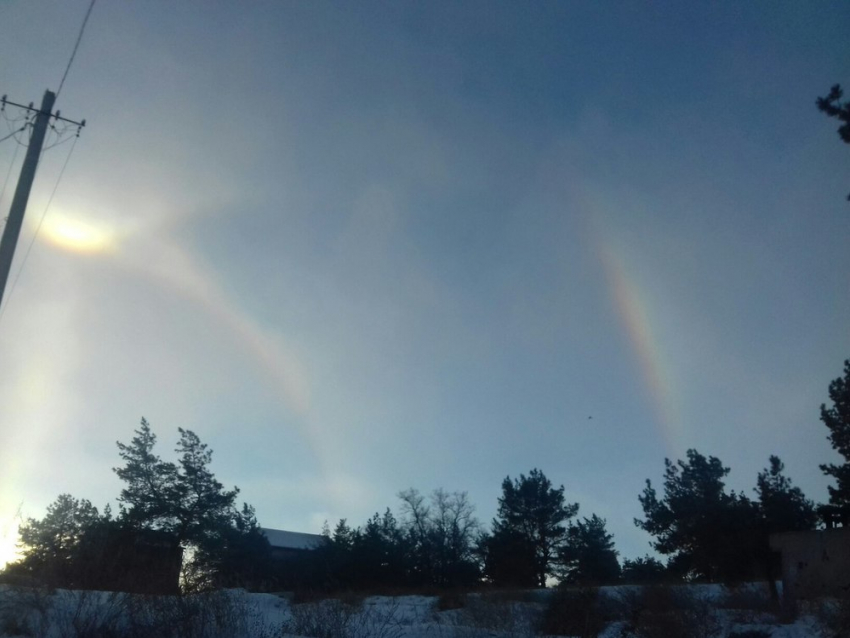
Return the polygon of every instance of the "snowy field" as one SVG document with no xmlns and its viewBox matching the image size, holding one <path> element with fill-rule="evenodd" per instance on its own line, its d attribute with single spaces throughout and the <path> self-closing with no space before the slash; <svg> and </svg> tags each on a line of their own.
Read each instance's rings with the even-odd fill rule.
<svg viewBox="0 0 850 638">
<path fill-rule="evenodd" d="M 418 596 L 347 598 L 294 603 L 282 595 L 249 593 L 239 589 L 185 597 L 150 597 L 102 592 L 56 590 L 52 593 L 4 586 L 0 588 L 0 636 L 47 638 L 111 638 L 122 636 L 145 638 L 262 638 L 300 636 L 319 638 L 528 638 L 546 635 L 596 636 L 603 638 L 826 638 L 844 635 L 836 627 L 837 606 L 819 605 L 783 623 L 761 590 L 728 591 L 716 586 L 667 587 L 648 590 L 635 587 L 602 588 L 599 597 L 578 590 L 563 600 L 554 613 L 556 592 L 524 592 L 457 595 L 450 598 Z M 555 625 L 563 631 L 545 631 Z"/>
</svg>

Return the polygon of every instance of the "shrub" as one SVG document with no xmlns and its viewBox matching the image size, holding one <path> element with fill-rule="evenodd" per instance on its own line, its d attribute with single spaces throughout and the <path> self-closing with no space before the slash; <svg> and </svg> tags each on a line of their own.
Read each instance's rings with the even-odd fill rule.
<svg viewBox="0 0 850 638">
<path fill-rule="evenodd" d="M 0 592 L 0 618 L 3 624 L 3 631 L 10 635 L 16 635 L 16 632 L 26 636 L 43 636 L 49 624 L 49 615 L 51 611 L 51 602 L 52 592 L 44 588 L 4 587 Z"/>
<path fill-rule="evenodd" d="M 830 637 L 843 638 L 850 635 L 850 593 L 847 593 L 837 599 L 825 600 L 820 602 L 815 611 L 816 618 L 823 634 Z"/>
<path fill-rule="evenodd" d="M 436 607 L 437 611 L 445 611 L 465 608 L 467 601 L 467 594 L 457 590 L 449 590 L 440 594 L 437 600 Z"/>
<path fill-rule="evenodd" d="M 291 618 L 283 624 L 282 633 L 300 636 L 309 636 L 315 638 L 346 638 L 348 627 L 356 610 L 351 606 L 346 604 L 339 600 L 322 600 L 317 602 L 294 604 L 290 607 Z"/>
<path fill-rule="evenodd" d="M 545 634 L 567 635 L 582 638 L 596 638 L 605 627 L 607 622 L 609 614 L 597 588 L 558 589 L 551 598 L 543 616 L 542 630 Z"/>
<path fill-rule="evenodd" d="M 455 637 L 464 636 L 475 637 L 483 635 L 497 635 L 503 638 L 529 638 L 537 635 L 540 626 L 542 606 L 538 604 L 527 602 L 527 596 L 521 591 L 500 590 L 482 593 L 470 593 L 458 600 L 449 601 L 456 607 L 450 609 L 438 610 L 446 612 L 436 617 L 441 629 L 446 629 L 449 636 Z"/>
<path fill-rule="evenodd" d="M 535 635 L 540 624 L 540 615 L 535 607 L 527 603 L 516 600 L 515 592 L 496 592 L 492 593 L 471 595 L 467 597 L 466 605 L 460 614 L 461 622 L 469 626 L 508 636 L 520 637 Z"/>
<path fill-rule="evenodd" d="M 183 596 L 132 596 L 127 598 L 127 627 L 122 636 L 133 638 L 147 638 L 151 636 L 159 636 L 165 638 L 223 638 L 233 636 L 243 636 L 255 638 L 271 638 L 272 630 L 266 624 L 259 610 L 251 603 L 237 592 L 219 591 Z"/>
<path fill-rule="evenodd" d="M 628 590 L 621 599 L 626 609 L 628 617 L 627 629 L 637 638 L 713 638 L 721 629 L 720 617 L 712 603 L 684 587 L 656 585 Z"/>
<path fill-rule="evenodd" d="M 54 596 L 52 602 L 52 624 L 63 638 L 117 638 L 124 635 L 122 628 L 126 606 L 126 594 L 88 591 L 75 591 L 59 590 Z"/>
<path fill-rule="evenodd" d="M 736 622 L 751 623 L 774 621 L 782 615 L 781 605 L 778 600 L 773 599 L 767 585 L 750 583 L 729 589 L 721 602 L 722 608 L 730 610 Z"/>
<path fill-rule="evenodd" d="M 25 614 L 20 609 L 13 605 L 9 604 L 8 598 L 3 591 L 0 595 L 0 634 L 11 636 L 34 636 L 34 630 Z"/>
<path fill-rule="evenodd" d="M 314 638 L 398 638 L 402 633 L 397 617 L 398 605 L 394 600 L 391 604 L 381 606 L 364 604 L 354 605 L 338 599 L 328 599 L 319 601 L 292 605 L 290 609 L 290 618 L 284 622 L 281 629 L 281 633 Z"/>
</svg>

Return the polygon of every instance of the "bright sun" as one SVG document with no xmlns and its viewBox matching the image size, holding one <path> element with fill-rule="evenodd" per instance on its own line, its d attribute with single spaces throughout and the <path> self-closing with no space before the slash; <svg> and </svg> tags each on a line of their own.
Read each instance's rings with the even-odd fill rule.
<svg viewBox="0 0 850 638">
<path fill-rule="evenodd" d="M 114 233 L 102 227 L 62 214 L 53 214 L 46 217 L 43 224 L 42 231 L 44 237 L 53 244 L 64 249 L 82 253 L 99 253 L 110 252 L 116 248 L 116 238 Z"/>
<path fill-rule="evenodd" d="M 19 559 L 20 557 L 17 546 L 17 524 L 13 529 L 3 530 L 5 533 L 0 538 L 0 570 L 8 563 Z"/>
</svg>

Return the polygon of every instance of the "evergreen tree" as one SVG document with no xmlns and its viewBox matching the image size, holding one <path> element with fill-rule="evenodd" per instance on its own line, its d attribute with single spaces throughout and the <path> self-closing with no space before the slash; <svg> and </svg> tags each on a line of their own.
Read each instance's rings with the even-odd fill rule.
<svg viewBox="0 0 850 638">
<path fill-rule="evenodd" d="M 235 525 L 239 518 L 235 503 L 239 489 L 226 490 L 209 469 L 212 458 L 212 451 L 191 431 L 178 428 L 180 439 L 175 451 L 181 455 L 176 478 L 172 492 L 175 498 L 172 504 L 176 525 L 174 529 L 178 539 L 199 542 L 223 529 Z"/>
<path fill-rule="evenodd" d="M 594 514 L 590 517 L 570 525 L 568 532 L 568 540 L 561 551 L 560 559 L 563 571 L 562 582 L 588 584 L 609 584 L 619 580 L 621 571 L 618 559 L 618 552 L 614 549 L 613 536 L 606 531 L 606 520 Z"/>
<path fill-rule="evenodd" d="M 756 491 L 762 519 L 768 533 L 813 529 L 817 522 L 814 504 L 805 497 L 801 489 L 792 485 L 791 480 L 784 475 L 784 463 L 776 456 L 770 456 L 770 466 L 758 474 Z"/>
<path fill-rule="evenodd" d="M 163 462 L 153 451 L 157 439 L 146 419 L 142 418 L 140 426 L 130 444 L 117 443 L 120 457 L 125 461 L 125 467 L 112 469 L 125 484 L 119 496 L 119 501 L 122 505 L 121 516 L 123 520 L 135 526 L 148 529 L 173 527 L 175 523 L 173 503 L 175 499 L 175 486 L 177 479 L 177 467 L 172 463 Z"/>
<path fill-rule="evenodd" d="M 654 548 L 662 554 L 670 556 L 668 567 L 681 575 L 697 579 L 712 581 L 722 580 L 733 581 L 747 577 L 752 570 L 753 554 L 759 545 L 757 506 L 744 496 L 736 493 L 726 493 L 723 479 L 729 472 L 716 457 L 704 457 L 693 449 L 687 451 L 687 462 L 665 460 L 664 497 L 660 500 L 649 479 L 640 499 L 646 520 L 635 519 L 635 524 L 655 537 Z"/>
<path fill-rule="evenodd" d="M 28 574 L 40 580 L 63 586 L 70 586 L 75 579 L 75 575 L 79 570 L 80 547 L 85 534 L 101 520 L 98 510 L 86 499 L 77 499 L 68 494 L 61 494 L 47 509 L 45 516 L 40 520 L 30 518 L 19 527 L 20 542 L 24 550 L 24 558 L 17 570 Z M 109 518 L 108 511 L 105 518 Z"/>
<path fill-rule="evenodd" d="M 538 586 L 539 582 L 536 566 L 535 548 L 531 541 L 520 533 L 509 529 L 499 529 L 490 534 L 482 534 L 478 541 L 478 553 L 483 566 L 484 575 L 493 585 L 525 588 Z"/>
<path fill-rule="evenodd" d="M 376 512 L 369 520 L 362 530 L 358 529 L 354 537 L 353 550 L 356 581 L 363 587 L 367 588 L 377 586 L 400 586 L 404 584 L 405 574 L 405 547 L 402 533 L 391 511 L 388 507 L 383 516 Z"/>
<path fill-rule="evenodd" d="M 828 116 L 836 118 L 842 123 L 838 129 L 839 137 L 846 143 L 850 144 L 850 102 L 840 102 L 843 96 L 843 92 L 839 84 L 832 86 L 828 95 L 824 97 L 818 97 L 816 103 L 819 110 Z M 850 200 L 850 194 L 847 199 Z"/>
<path fill-rule="evenodd" d="M 633 560 L 628 559 L 624 560 L 622 570 L 622 579 L 625 583 L 634 584 L 646 584 L 663 582 L 669 578 L 668 573 L 663 563 L 657 559 L 647 555 Z"/>
<path fill-rule="evenodd" d="M 564 487 L 553 488 L 549 479 L 539 469 L 533 469 L 527 477 L 522 474 L 513 482 L 509 476 L 503 481 L 497 516 L 493 522 L 493 539 L 490 550 L 490 569 L 500 573 L 504 572 L 503 566 L 494 565 L 493 560 L 508 557 L 500 550 L 506 547 L 528 548 L 532 550 L 532 563 L 529 567 L 535 578 L 537 587 L 545 587 L 547 577 L 554 575 L 555 560 L 567 537 L 567 529 L 563 524 L 578 513 L 578 504 L 565 504 Z M 523 557 L 526 553 L 522 552 L 516 556 Z"/>
<path fill-rule="evenodd" d="M 229 588 L 240 587 L 250 589 L 266 586 L 274 577 L 271 567 L 271 547 L 268 540 L 261 530 L 253 507 L 243 503 L 242 510 L 234 514 L 232 524 L 219 525 L 214 532 L 206 534 L 204 542 L 197 544 L 195 559 L 201 568 L 201 575 L 207 579 L 203 584 L 218 588 Z"/>
<path fill-rule="evenodd" d="M 775 584 L 780 574 L 781 564 L 780 556 L 770 548 L 770 535 L 774 533 L 813 529 L 817 522 L 814 504 L 805 497 L 800 488 L 793 486 L 791 480 L 784 475 L 784 465 L 778 457 L 772 455 L 769 460 L 770 466 L 758 474 L 756 490 L 758 497 L 759 521 L 753 533 L 760 536 L 759 542 L 754 554 L 761 567 L 762 575 L 768 582 L 773 599 L 778 600 L 779 594 Z"/>
<path fill-rule="evenodd" d="M 223 528 L 233 525 L 239 516 L 234 504 L 239 489 L 226 490 L 209 469 L 213 452 L 191 431 L 179 428 L 180 438 L 176 451 L 181 457 L 178 465 L 163 461 L 152 451 L 157 440 L 147 421 L 143 419 L 130 444 L 118 443 L 119 453 L 125 463 L 124 467 L 113 469 L 126 484 L 118 499 L 122 505 L 121 519 L 138 528 L 160 530 L 172 534 L 178 544 L 200 543 Z"/>
<path fill-rule="evenodd" d="M 850 102 L 840 102 L 844 92 L 839 84 L 835 84 L 831 88 L 827 96 L 817 98 L 816 103 L 819 110 L 823 112 L 828 116 L 837 118 L 842 123 L 838 130 L 839 135 L 844 142 L 850 144 Z"/>
<path fill-rule="evenodd" d="M 146 420 L 142 419 L 140 427 L 129 444 L 118 443 L 119 453 L 125 464 L 113 470 L 125 483 L 119 498 L 121 508 L 118 519 L 121 524 L 140 531 L 154 531 L 164 534 L 175 547 L 191 550 L 185 555 L 184 567 L 191 576 L 191 585 L 199 587 L 211 586 L 219 582 L 234 583 L 260 577 L 261 570 L 255 564 L 237 567 L 238 556 L 261 563 L 267 560 L 269 551 L 267 542 L 260 532 L 252 509 L 246 503 L 240 513 L 235 504 L 239 489 L 226 490 L 209 468 L 212 460 L 212 450 L 192 431 L 178 428 L 180 437 L 175 451 L 180 455 L 178 463 L 164 462 L 154 451 L 156 437 Z"/>
<path fill-rule="evenodd" d="M 829 386 L 829 396 L 833 406 L 828 408 L 823 403 L 820 408 L 821 414 L 820 418 L 830 431 L 829 438 L 831 445 L 844 459 L 844 464 L 824 464 L 820 466 L 824 474 L 833 478 L 836 482 L 835 486 L 829 486 L 830 504 L 846 517 L 850 516 L 850 359 L 844 361 L 844 376 L 834 379 Z"/>
<path fill-rule="evenodd" d="M 332 533 L 328 529 L 322 530 L 328 541 L 314 551 L 321 558 L 327 572 L 327 586 L 332 589 L 340 589 L 353 588 L 355 584 L 355 571 L 353 567 L 353 553 L 357 531 L 352 529 L 348 524 L 346 519 L 339 520 Z"/>
</svg>

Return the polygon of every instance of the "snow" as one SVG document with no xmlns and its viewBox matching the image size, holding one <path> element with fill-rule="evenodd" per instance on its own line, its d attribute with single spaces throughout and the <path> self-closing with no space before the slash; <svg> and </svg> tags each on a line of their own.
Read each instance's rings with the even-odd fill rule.
<svg viewBox="0 0 850 638">
<path fill-rule="evenodd" d="M 374 596 L 343 601 L 334 599 L 297 604 L 284 595 L 255 593 L 233 590 L 183 597 L 157 597 L 99 592 L 62 590 L 48 591 L 0 586 L 0 636 L 11 638 L 25 635 L 40 638 L 59 638 L 96 635 L 160 635 L 165 638 L 178 635 L 174 628 L 188 619 L 199 628 L 190 635 L 199 638 L 310 636 L 321 638 L 531 638 L 535 635 L 533 627 L 545 607 L 539 592 L 527 592 L 517 600 L 483 594 L 468 595 L 465 608 L 439 611 L 436 596 Z M 816 614 L 804 614 L 791 623 L 781 624 L 777 618 L 765 611 L 728 609 L 717 606 L 727 591 L 717 586 L 686 586 L 690 594 L 711 604 L 717 630 L 707 633 L 703 630 L 698 635 L 708 638 L 724 638 L 747 631 L 761 631 L 773 638 L 825 638 L 830 635 L 821 625 Z M 638 638 L 628 631 L 625 619 L 608 623 L 598 638 Z M 637 593 L 634 587 L 604 588 L 603 594 L 611 600 L 626 598 Z"/>
</svg>

